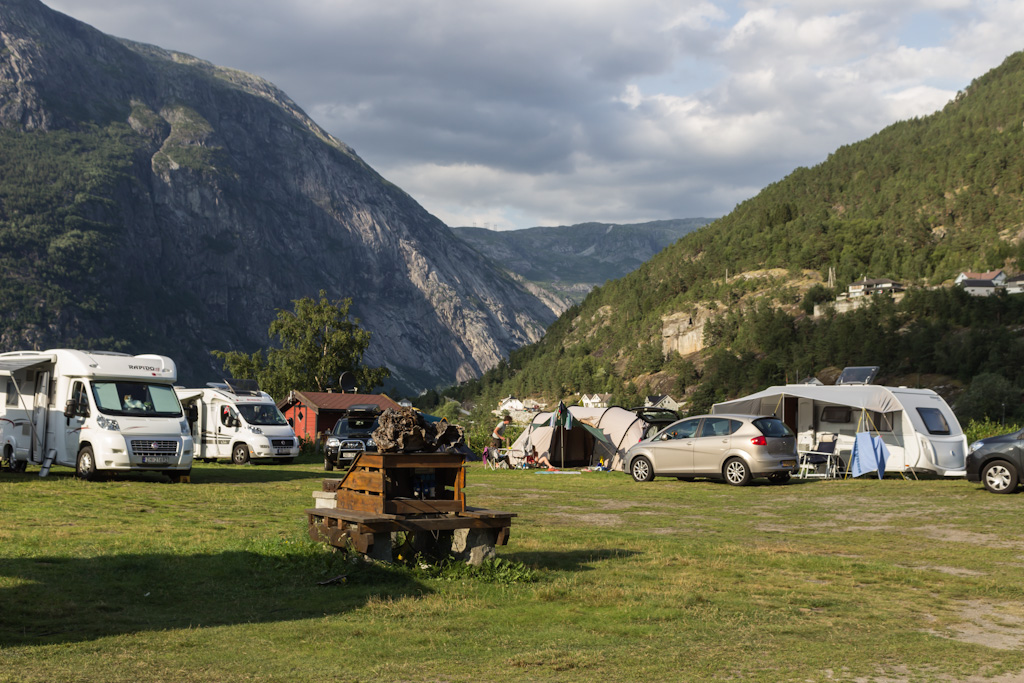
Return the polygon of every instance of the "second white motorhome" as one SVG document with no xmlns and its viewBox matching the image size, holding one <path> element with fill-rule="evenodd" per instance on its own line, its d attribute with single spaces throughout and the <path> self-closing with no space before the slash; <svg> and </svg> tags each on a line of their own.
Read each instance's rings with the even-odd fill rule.
<svg viewBox="0 0 1024 683">
<path fill-rule="evenodd" d="M 104 473 L 139 471 L 164 473 L 176 482 L 190 475 L 193 444 L 181 407 L 173 389 L 177 369 L 172 359 L 157 355 L 131 355 L 108 352 L 57 349 L 44 351 L 19 351 L 0 354 L 0 386 L 5 388 L 4 400 L 0 402 L 0 454 L 10 470 L 25 470 L 29 464 L 40 465 L 40 476 L 47 475 L 52 465 L 75 467 L 78 477 L 88 480 Z"/>
<path fill-rule="evenodd" d="M 254 380 L 232 380 L 221 383 L 211 383 L 205 388 L 192 389 L 176 387 L 175 392 L 186 410 L 195 446 L 195 458 L 202 461 L 229 459 L 236 464 L 244 464 L 252 460 L 273 460 L 281 465 L 290 462 L 299 455 L 299 440 L 271 397 L 260 390 Z"/>
</svg>

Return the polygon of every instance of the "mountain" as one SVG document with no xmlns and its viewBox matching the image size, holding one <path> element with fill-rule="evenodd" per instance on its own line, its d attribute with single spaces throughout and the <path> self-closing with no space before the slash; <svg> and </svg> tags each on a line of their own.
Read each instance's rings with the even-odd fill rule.
<svg viewBox="0 0 1024 683">
<path fill-rule="evenodd" d="M 789 380 L 798 380 L 834 365 L 881 365 L 881 382 L 916 383 L 931 373 L 962 387 L 984 373 L 998 374 L 1018 387 L 1024 386 L 1020 357 L 1024 354 L 1024 295 L 975 298 L 949 286 L 958 272 L 1003 269 L 1010 275 L 1024 271 L 1024 53 L 1017 53 L 974 82 L 936 114 L 893 124 L 867 139 L 838 149 L 814 168 L 798 168 L 718 220 L 682 238 L 631 273 L 598 288 L 554 322 L 541 342 L 513 353 L 509 363 L 489 373 L 469 388 L 492 396 L 613 392 L 624 404 L 645 393 L 690 393 L 692 409 L 707 408 L 711 402 Z M 873 305 L 848 313 L 810 317 L 814 303 L 830 300 L 860 277 L 897 279 L 909 288 L 899 304 L 882 297 Z M 825 285 L 834 273 L 835 288 Z"/>
<path fill-rule="evenodd" d="M 292 300 L 326 291 L 330 299 L 352 297 L 352 312 L 374 336 L 365 361 L 390 366 L 399 385 L 411 390 L 467 379 L 498 363 L 510 350 L 539 339 L 556 314 L 519 283 L 474 251 L 412 199 L 369 167 L 353 150 L 324 131 L 281 91 L 263 79 L 183 54 L 108 36 L 33 0 L 0 0 L 0 348 L 91 346 L 164 353 L 177 359 L 183 381 L 197 382 L 222 376 L 210 349 L 251 351 L 268 345 L 267 328 L 277 309 L 290 309 Z"/>
<path fill-rule="evenodd" d="M 610 280 L 622 277 L 683 236 L 710 222 L 708 218 L 689 218 L 623 225 L 617 224 L 591 223 L 554 227 L 538 227 L 518 230 L 502 231 L 468 227 L 452 228 L 456 235 L 503 268 L 514 277 L 520 278 L 562 300 L 561 312 L 571 304 L 581 302 L 590 290 Z"/>
</svg>

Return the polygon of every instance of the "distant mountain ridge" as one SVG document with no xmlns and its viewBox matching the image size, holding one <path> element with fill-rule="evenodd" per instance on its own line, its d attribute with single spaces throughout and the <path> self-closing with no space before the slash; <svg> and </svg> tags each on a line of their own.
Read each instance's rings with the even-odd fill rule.
<svg viewBox="0 0 1024 683">
<path fill-rule="evenodd" d="M 510 350 L 539 339 L 556 314 L 522 285 L 483 258 L 413 200 L 370 168 L 353 150 L 323 130 L 278 88 L 255 76 L 161 48 L 114 38 L 32 0 L 0 0 L 0 347 L 94 346 L 165 353 L 177 359 L 184 382 L 220 377 L 211 349 L 251 351 L 268 345 L 267 328 L 276 310 L 324 288 L 330 298 L 353 298 L 352 313 L 374 334 L 366 362 L 388 365 L 408 391 L 469 378 L 498 363 Z"/>
<path fill-rule="evenodd" d="M 632 224 L 612 224 L 593 222 L 568 226 L 527 228 L 518 230 L 500 231 L 471 227 L 452 228 L 455 234 L 510 273 L 572 303 L 580 302 L 592 288 L 625 275 L 683 236 L 711 222 L 710 218 L 688 218 Z"/>
</svg>

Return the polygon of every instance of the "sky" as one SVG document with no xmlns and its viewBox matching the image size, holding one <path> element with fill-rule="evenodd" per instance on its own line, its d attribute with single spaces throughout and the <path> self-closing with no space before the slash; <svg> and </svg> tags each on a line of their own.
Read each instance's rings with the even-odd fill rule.
<svg viewBox="0 0 1024 683">
<path fill-rule="evenodd" d="M 817 165 L 838 147 L 863 139 L 894 122 L 938 111 L 969 83 L 1023 47 L 1024 3 L 1019 0 L 327 0 L 44 0 L 45 4 L 110 34 L 175 50 L 266 78 L 285 92 L 317 122 L 448 225 L 509 229 L 590 222 L 632 223 L 671 218 L 719 217 L 798 167 Z"/>
</svg>

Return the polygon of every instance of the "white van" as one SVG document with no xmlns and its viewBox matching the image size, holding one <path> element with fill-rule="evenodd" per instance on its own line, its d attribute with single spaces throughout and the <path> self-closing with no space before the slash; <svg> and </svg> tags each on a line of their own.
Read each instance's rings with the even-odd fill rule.
<svg viewBox="0 0 1024 683">
<path fill-rule="evenodd" d="M 299 453 L 299 442 L 293 430 L 268 394 L 260 391 L 255 381 L 230 379 L 222 383 L 209 383 L 207 388 L 189 389 L 175 386 L 175 392 L 185 409 L 195 444 L 195 458 L 202 461 L 229 459 L 236 464 L 244 464 L 252 460 L 272 459 L 280 464 L 290 463 Z"/>
<path fill-rule="evenodd" d="M 158 471 L 179 482 L 191 473 L 193 443 L 182 409 L 173 389 L 177 369 L 172 359 L 157 355 L 131 355 L 109 352 L 58 349 L 43 351 L 19 351 L 0 354 L 0 386 L 5 386 L 5 399 L 0 407 L 0 441 L 3 462 L 12 470 L 24 470 L 29 463 L 41 466 L 40 476 L 45 476 L 53 464 L 76 468 L 78 477 L 89 480 L 103 473 L 135 471 Z"/>
</svg>

